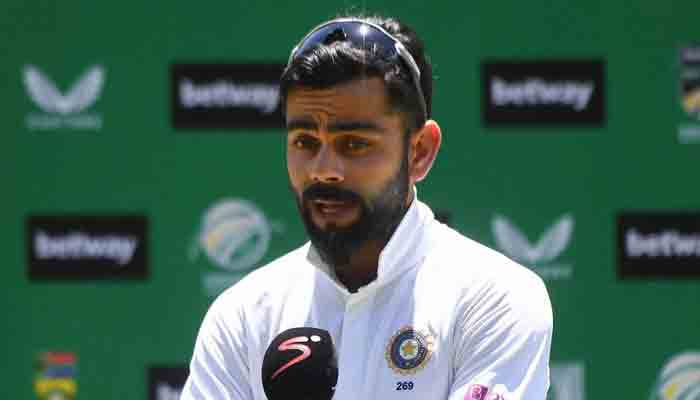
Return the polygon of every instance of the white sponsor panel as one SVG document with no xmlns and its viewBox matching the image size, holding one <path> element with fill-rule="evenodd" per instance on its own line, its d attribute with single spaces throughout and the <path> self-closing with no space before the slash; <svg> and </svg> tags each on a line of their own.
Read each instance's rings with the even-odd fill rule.
<svg viewBox="0 0 700 400">
<path fill-rule="evenodd" d="M 22 72 L 24 85 L 28 95 L 37 107 L 44 112 L 40 113 L 32 112 L 26 116 L 26 124 L 28 129 L 35 130 L 50 130 L 64 128 L 79 130 L 99 130 L 102 126 L 102 115 L 86 112 L 99 99 L 104 85 L 106 73 L 104 67 L 100 65 L 95 65 L 87 69 L 69 89 L 64 94 L 59 90 L 54 82 L 37 67 L 33 65 L 25 65 Z"/>
<path fill-rule="evenodd" d="M 533 270 L 546 280 L 568 279 L 572 277 L 573 271 L 573 265 L 556 261 L 570 244 L 574 227 L 574 219 L 572 215 L 565 214 L 547 228 L 537 242 L 531 243 L 525 235 L 506 217 L 497 215 L 492 219 L 492 231 L 498 248 L 508 256 Z"/>
</svg>

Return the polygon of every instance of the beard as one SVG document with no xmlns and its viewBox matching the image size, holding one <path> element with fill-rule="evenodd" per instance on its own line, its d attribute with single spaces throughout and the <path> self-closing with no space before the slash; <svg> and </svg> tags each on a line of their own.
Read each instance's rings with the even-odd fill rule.
<svg viewBox="0 0 700 400">
<path fill-rule="evenodd" d="M 323 262 L 334 268 L 343 268 L 349 264 L 351 256 L 366 243 L 375 242 L 385 244 L 393 234 L 408 209 L 406 202 L 409 188 L 408 171 L 408 157 L 404 156 L 398 171 L 385 185 L 376 196 L 367 199 L 352 191 L 330 184 L 314 183 L 304 190 L 301 196 L 295 195 L 300 213 L 306 230 L 313 245 Z M 360 212 L 356 221 L 347 227 L 338 227 L 333 224 L 328 224 L 324 230 L 313 222 L 311 215 L 310 202 L 315 199 L 321 199 L 343 201 L 359 204 Z"/>
</svg>

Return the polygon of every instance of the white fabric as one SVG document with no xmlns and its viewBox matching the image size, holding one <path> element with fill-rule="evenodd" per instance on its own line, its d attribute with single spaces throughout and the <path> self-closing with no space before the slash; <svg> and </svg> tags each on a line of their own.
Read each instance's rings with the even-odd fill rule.
<svg viewBox="0 0 700 400">
<path fill-rule="evenodd" d="M 266 400 L 261 381 L 262 357 L 276 335 L 289 328 L 305 326 L 323 328 L 331 333 L 338 355 L 339 379 L 333 400 L 415 400 L 515 399 L 544 400 L 549 384 L 549 357 L 552 329 L 552 312 L 547 292 L 540 277 L 498 253 L 470 240 L 435 220 L 429 207 L 415 199 L 394 235 L 380 255 L 377 280 L 351 294 L 333 278 L 308 243 L 302 247 L 253 272 L 225 292 L 213 303 L 200 328 L 190 366 L 190 375 L 182 394 L 181 400 Z M 425 333 L 434 340 L 432 354 L 422 369 L 403 375 L 391 369 L 385 353 L 393 335 L 406 325 Z M 489 391 L 485 398 L 479 397 L 474 385 L 481 385 Z"/>
</svg>

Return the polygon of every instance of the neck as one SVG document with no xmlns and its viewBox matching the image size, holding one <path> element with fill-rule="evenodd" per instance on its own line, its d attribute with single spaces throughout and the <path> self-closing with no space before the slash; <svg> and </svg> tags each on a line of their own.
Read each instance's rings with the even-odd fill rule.
<svg viewBox="0 0 700 400">
<path fill-rule="evenodd" d="M 363 245 L 354 253 L 351 256 L 348 264 L 343 266 L 335 266 L 334 271 L 340 282 L 351 292 L 356 292 L 359 288 L 368 284 L 377 278 L 379 256 L 394 234 L 400 223 L 403 219 L 413 199 L 412 192 L 407 205 L 403 212 L 399 220 L 387 237 L 383 240 L 375 240 L 369 241 Z"/>
<path fill-rule="evenodd" d="M 400 224 L 414 199 L 414 192 L 411 190 L 408 195 L 406 206 L 396 224 L 386 238 L 382 240 L 371 240 L 362 245 L 358 250 L 351 255 L 348 264 L 341 266 L 332 266 L 338 279 L 350 292 L 354 293 L 360 288 L 372 282 L 377 278 L 378 264 L 380 254 L 391 238 Z"/>
<path fill-rule="evenodd" d="M 386 244 L 386 242 L 382 243 L 374 241 L 365 244 L 356 252 L 351 256 L 349 264 L 342 266 L 338 266 L 334 267 L 335 273 L 341 283 L 351 292 L 356 292 L 359 288 L 368 284 L 377 278 L 378 262 L 381 252 Z"/>
</svg>

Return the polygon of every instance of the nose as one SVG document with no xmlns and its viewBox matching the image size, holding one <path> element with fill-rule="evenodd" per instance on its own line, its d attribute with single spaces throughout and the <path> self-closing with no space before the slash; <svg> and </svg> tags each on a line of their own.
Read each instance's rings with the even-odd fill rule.
<svg viewBox="0 0 700 400">
<path fill-rule="evenodd" d="M 316 154 L 313 160 L 310 172 L 311 178 L 314 182 L 329 183 L 341 183 L 344 179 L 342 162 L 331 146 L 327 144 L 322 146 L 320 150 Z"/>
</svg>

